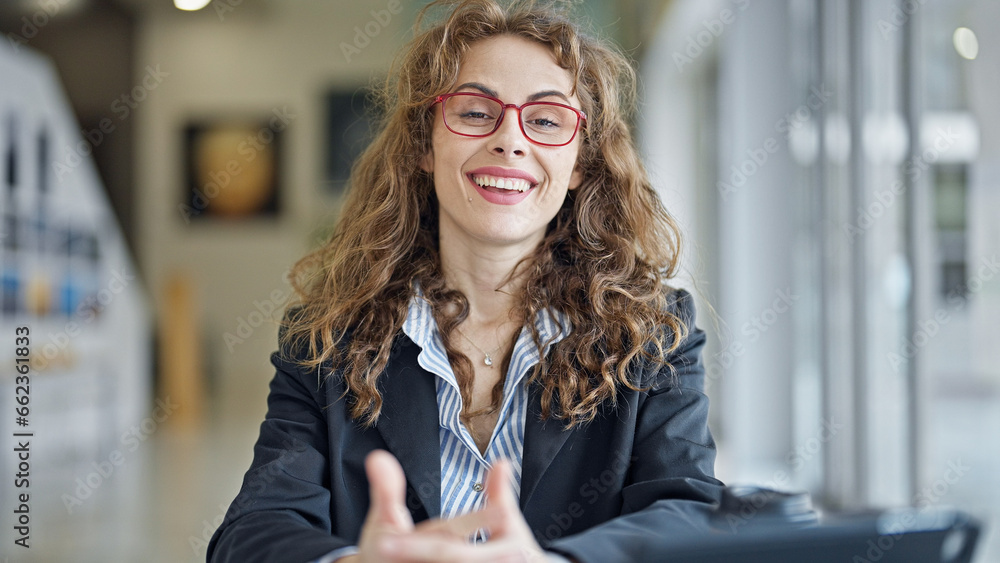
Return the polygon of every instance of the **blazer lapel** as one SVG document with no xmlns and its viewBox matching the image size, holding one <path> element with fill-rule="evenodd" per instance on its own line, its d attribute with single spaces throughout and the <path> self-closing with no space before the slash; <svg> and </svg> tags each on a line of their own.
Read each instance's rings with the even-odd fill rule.
<svg viewBox="0 0 1000 563">
<path fill-rule="evenodd" d="M 537 382 L 529 386 L 529 403 L 526 415 L 523 445 L 520 491 L 520 508 L 524 511 L 541 478 L 549 468 L 553 460 L 574 430 L 564 430 L 564 422 L 557 419 L 541 420 L 539 384 Z"/>
<path fill-rule="evenodd" d="M 440 515 L 440 490 L 441 482 L 439 422 L 436 391 L 434 375 L 423 370 L 416 361 L 420 348 L 402 333 L 397 341 L 384 373 L 378 381 L 383 400 L 383 407 L 376 427 L 391 452 L 399 461 L 410 485 L 426 509 L 429 518 L 434 518 Z"/>
</svg>

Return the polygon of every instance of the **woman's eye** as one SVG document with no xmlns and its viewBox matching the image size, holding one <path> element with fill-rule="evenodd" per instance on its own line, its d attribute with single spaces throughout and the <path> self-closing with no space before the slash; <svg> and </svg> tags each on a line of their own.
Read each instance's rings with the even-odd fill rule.
<svg viewBox="0 0 1000 563">
<path fill-rule="evenodd" d="M 540 119 L 535 119 L 530 122 L 531 125 L 542 128 L 551 129 L 561 127 L 558 123 L 549 119 L 539 118 Z"/>
</svg>

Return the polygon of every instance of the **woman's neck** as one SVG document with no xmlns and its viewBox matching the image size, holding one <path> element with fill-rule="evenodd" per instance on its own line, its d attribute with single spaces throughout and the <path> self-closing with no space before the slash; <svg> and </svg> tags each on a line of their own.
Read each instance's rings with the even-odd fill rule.
<svg viewBox="0 0 1000 563">
<path fill-rule="evenodd" d="M 474 325 L 483 326 L 498 325 L 512 320 L 512 312 L 518 309 L 518 298 L 524 283 L 523 269 L 511 278 L 511 273 L 522 259 L 534 251 L 537 243 L 518 245 L 489 245 L 443 233 L 439 244 L 442 269 L 447 287 L 463 292 L 470 306 L 468 321 Z"/>
</svg>

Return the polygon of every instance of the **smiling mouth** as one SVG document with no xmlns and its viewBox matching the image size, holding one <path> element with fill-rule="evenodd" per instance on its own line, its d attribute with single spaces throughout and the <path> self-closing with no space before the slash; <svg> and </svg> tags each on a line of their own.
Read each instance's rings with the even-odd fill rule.
<svg viewBox="0 0 1000 563">
<path fill-rule="evenodd" d="M 490 191 L 513 192 L 523 193 L 535 186 L 523 178 L 514 178 L 477 174 L 470 174 L 469 177 L 475 184 L 485 189 L 494 188 Z"/>
</svg>

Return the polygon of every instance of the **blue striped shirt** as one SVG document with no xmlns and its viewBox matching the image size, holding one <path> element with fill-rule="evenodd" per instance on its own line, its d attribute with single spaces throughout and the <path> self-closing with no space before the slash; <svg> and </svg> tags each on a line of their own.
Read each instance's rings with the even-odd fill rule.
<svg viewBox="0 0 1000 563">
<path fill-rule="evenodd" d="M 527 412 L 528 392 L 524 377 L 540 361 L 541 355 L 532 338 L 531 331 L 522 328 L 516 341 L 504 386 L 497 423 L 490 438 L 484 456 L 479 450 L 469 430 L 460 420 L 463 404 L 456 377 L 449 361 L 429 303 L 419 292 L 411 299 L 402 330 L 421 350 L 417 361 L 423 369 L 436 375 L 441 464 L 441 518 L 451 518 L 480 508 L 484 500 L 484 483 L 487 470 L 498 460 L 507 459 L 511 461 L 515 493 L 519 494 L 525 417 Z M 566 336 L 571 328 L 567 317 L 557 312 L 541 311 L 536 315 L 535 324 L 546 354 L 549 347 Z"/>
</svg>

